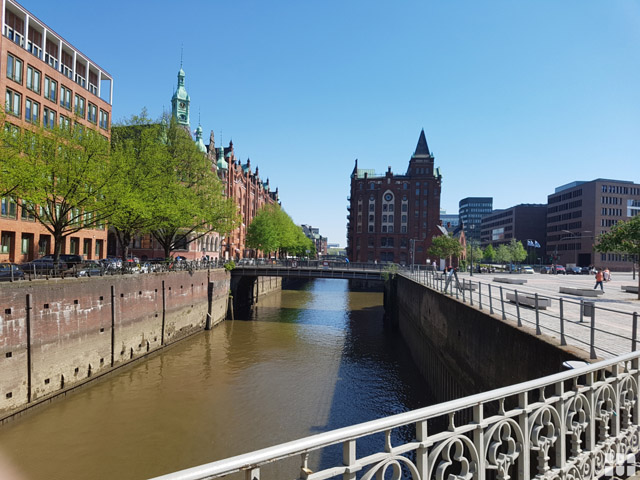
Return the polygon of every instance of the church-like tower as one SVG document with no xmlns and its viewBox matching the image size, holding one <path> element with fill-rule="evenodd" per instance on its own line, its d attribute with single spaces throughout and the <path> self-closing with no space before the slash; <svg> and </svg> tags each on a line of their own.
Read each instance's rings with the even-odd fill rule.
<svg viewBox="0 0 640 480">
<path fill-rule="evenodd" d="M 189 111 L 190 105 L 190 98 L 184 86 L 185 73 L 181 67 L 178 73 L 178 85 L 176 90 L 173 95 L 171 102 L 172 106 L 172 117 L 180 124 L 190 129 Z"/>
</svg>

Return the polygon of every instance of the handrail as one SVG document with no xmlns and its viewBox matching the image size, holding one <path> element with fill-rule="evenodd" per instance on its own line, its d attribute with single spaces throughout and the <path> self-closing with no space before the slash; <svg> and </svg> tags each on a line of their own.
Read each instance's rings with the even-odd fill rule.
<svg viewBox="0 0 640 480">
<path fill-rule="evenodd" d="M 343 443 L 345 447 L 358 438 L 382 432 L 388 432 L 392 429 L 414 423 L 419 423 L 470 408 L 474 408 L 474 422 L 466 425 L 491 433 L 493 424 L 507 423 L 516 415 L 525 415 L 534 423 L 540 419 L 540 411 L 550 408 L 557 402 L 574 406 L 571 402 L 578 396 L 591 397 L 587 393 L 592 392 L 597 398 L 606 386 L 616 382 L 620 385 L 633 379 L 626 387 L 632 390 L 631 396 L 623 399 L 631 403 L 621 402 L 622 391 L 617 391 L 617 401 L 608 406 L 603 404 L 598 407 L 606 410 L 616 404 L 621 417 L 624 409 L 636 408 L 639 352 L 632 352 L 618 357 L 568 371 L 513 385 L 419 409 L 315 435 L 289 442 L 157 477 L 153 480 L 196 480 L 208 478 L 215 478 L 244 470 L 248 471 L 259 470 L 260 466 L 282 459 L 308 453 L 334 444 Z M 484 421 L 481 406 L 492 402 L 519 395 L 521 405 L 508 412 L 503 411 L 491 417 L 495 422 Z M 542 390 L 551 385 L 556 385 L 555 395 L 530 405 L 526 399 L 527 392 Z M 575 465 L 576 460 L 585 457 L 584 461 L 590 461 L 589 451 L 583 448 L 582 454 L 574 449 L 575 457 L 569 458 L 569 452 L 560 467 L 568 469 Z M 463 426 L 450 426 L 448 431 L 438 433 L 432 436 L 443 442 L 456 436 Z M 417 440 L 411 449 L 426 449 L 430 443 L 425 438 Z M 639 415 L 635 411 L 633 424 L 623 425 L 634 434 L 638 434 L 637 419 Z M 565 395 L 563 384 L 572 379 L 576 387 Z M 593 375 L 586 385 L 578 386 L 578 378 L 585 375 Z M 598 381 L 596 373 L 612 370 L 611 376 Z M 552 425 L 562 431 L 563 418 L 556 422 L 554 418 L 546 417 L 546 421 L 560 423 Z M 519 432 L 523 435 L 517 440 L 521 443 L 528 443 L 524 436 L 529 436 L 530 432 Z M 393 461 L 393 449 L 386 448 L 388 462 Z M 595 427 L 596 408 L 588 412 Z M 601 447 L 605 449 L 604 445 L 582 445 L 595 451 Z M 624 363 L 624 370 L 613 367 Z M 629 420 L 630 411 L 625 411 L 625 419 Z M 490 442 L 492 437 L 485 435 L 485 442 Z M 507 441 L 507 437 L 499 437 L 498 441 Z M 329 478 L 318 472 L 318 478 Z M 613 431 L 620 432 L 620 424 Z M 546 463 L 554 460 L 541 458 Z M 595 478 L 596 472 L 591 472 L 591 478 Z M 565 436 L 572 433 L 564 429 Z M 307 460 L 303 459 L 303 472 Z M 609 448 L 614 443 L 610 437 Z M 547 471 L 554 469 L 547 464 Z M 628 368 L 629 361 L 633 363 L 632 367 Z M 541 454 L 546 456 L 547 448 Z M 474 442 L 483 437 L 479 435 Z M 478 464 L 480 459 L 473 458 Z M 639 448 L 636 442 L 635 451 Z M 482 455 L 486 452 L 475 452 Z M 560 409 L 564 414 L 566 409 Z M 517 432 L 512 432 L 515 438 Z M 424 479 L 429 477 L 419 476 Z M 515 428 L 511 422 L 511 428 Z"/>
</svg>

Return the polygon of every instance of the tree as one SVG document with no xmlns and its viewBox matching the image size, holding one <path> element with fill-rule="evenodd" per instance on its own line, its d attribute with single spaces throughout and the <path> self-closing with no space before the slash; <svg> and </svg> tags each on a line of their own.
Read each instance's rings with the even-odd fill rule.
<svg viewBox="0 0 640 480">
<path fill-rule="evenodd" d="M 504 244 L 502 244 L 498 246 L 498 247 L 495 254 L 495 258 L 498 263 L 502 264 L 506 263 L 510 263 L 511 259 L 511 253 L 509 250 L 508 246 Z"/>
<path fill-rule="evenodd" d="M 492 245 L 490 243 L 485 249 L 483 253 L 483 258 L 490 262 L 491 263 L 495 260 L 496 256 L 496 252 Z"/>
<path fill-rule="evenodd" d="M 527 253 L 523 246 L 521 242 L 516 240 L 512 238 L 508 246 L 507 247 L 509 251 L 510 257 L 510 261 L 515 263 L 519 263 L 523 261 L 527 257 Z"/>
<path fill-rule="evenodd" d="M 165 171 L 161 167 L 163 160 L 163 146 L 161 141 L 161 125 L 150 121 L 144 109 L 140 116 L 133 116 L 128 120 L 112 127 L 112 144 L 111 159 L 114 174 L 112 180 L 108 185 L 109 195 L 115 199 L 117 207 L 110 218 L 109 223 L 116 235 L 124 259 L 128 258 L 129 246 L 135 235 L 147 233 L 151 230 L 155 219 L 154 214 L 156 205 L 163 200 L 163 188 L 162 176 Z M 174 173 L 170 173 L 171 179 L 175 179 Z"/>
<path fill-rule="evenodd" d="M 162 192 L 154 206 L 152 234 L 164 250 L 165 256 L 169 257 L 172 251 L 213 231 L 223 234 L 230 232 L 237 224 L 239 219 L 237 206 L 232 199 L 224 197 L 222 185 L 211 165 L 210 160 L 198 150 L 189 133 L 172 119 L 162 122 L 161 141 L 162 150 L 158 188 Z"/>
<path fill-rule="evenodd" d="M 637 264 L 640 258 L 640 216 L 636 216 L 627 221 L 620 221 L 613 226 L 610 231 L 599 236 L 596 243 L 595 248 L 598 252 L 607 253 L 613 252 L 628 255 Z M 640 301 L 640 275 L 638 281 L 639 291 L 637 296 Z"/>
<path fill-rule="evenodd" d="M 471 243 L 467 243 L 466 248 L 466 258 L 468 262 L 475 262 L 476 264 L 480 262 L 483 256 L 483 250 L 478 246 Z"/>
<path fill-rule="evenodd" d="M 11 196 L 19 187 L 29 183 L 30 179 L 24 175 L 24 171 L 21 167 L 22 158 L 21 154 L 22 146 L 22 141 L 19 127 L 7 122 L 4 112 L 0 112 L 0 123 L 1 123 L 0 136 L 0 198 Z"/>
<path fill-rule="evenodd" d="M 462 251 L 462 247 L 458 240 L 448 235 L 443 235 L 439 236 L 432 237 L 432 243 L 428 250 L 428 255 L 443 259 L 450 259 L 453 257 L 459 257 Z"/>
<path fill-rule="evenodd" d="M 109 145 L 107 140 L 99 133 L 78 124 L 74 128 L 56 127 L 50 129 L 38 128 L 14 133 L 9 143 L 3 143 L 3 149 L 10 158 L 19 158 L 19 162 L 3 162 L 3 174 L 12 179 L 21 179 L 19 185 L 13 186 L 12 195 L 20 200 L 22 209 L 47 229 L 54 239 L 54 260 L 58 261 L 64 239 L 79 230 L 87 228 L 103 228 L 113 209 L 112 199 L 105 195 L 105 188 L 111 177 L 111 166 L 109 162 Z"/>
<path fill-rule="evenodd" d="M 279 247 L 279 237 L 277 229 L 276 218 L 280 209 L 278 205 L 273 204 L 266 205 L 260 209 L 252 221 L 247 230 L 246 243 L 247 247 L 259 250 L 268 255 L 271 252 L 275 252 Z"/>
</svg>

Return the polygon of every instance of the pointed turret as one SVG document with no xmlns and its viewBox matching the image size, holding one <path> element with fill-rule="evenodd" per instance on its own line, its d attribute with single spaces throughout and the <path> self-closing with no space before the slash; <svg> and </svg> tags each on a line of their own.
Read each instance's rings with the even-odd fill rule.
<svg viewBox="0 0 640 480">
<path fill-rule="evenodd" d="M 424 131 L 422 128 L 419 138 L 416 149 L 414 153 L 414 156 L 431 156 L 427 143 L 426 138 Z"/>
<path fill-rule="evenodd" d="M 190 98 L 185 88 L 185 73 L 181 67 L 178 73 L 178 86 L 171 100 L 172 106 L 172 115 L 180 125 L 189 126 L 189 110 Z"/>
<path fill-rule="evenodd" d="M 206 154 L 207 153 L 207 149 L 203 141 L 203 130 L 201 126 L 199 125 L 196 130 L 195 133 L 195 143 L 199 151 Z"/>
</svg>

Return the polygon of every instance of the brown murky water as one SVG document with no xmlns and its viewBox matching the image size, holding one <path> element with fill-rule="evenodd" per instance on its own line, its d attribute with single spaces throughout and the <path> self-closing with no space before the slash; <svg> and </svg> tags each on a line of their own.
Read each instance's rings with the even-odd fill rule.
<svg viewBox="0 0 640 480">
<path fill-rule="evenodd" d="M 0 479 L 144 479 L 328 430 L 428 405 L 425 385 L 397 333 L 384 325 L 381 293 L 350 292 L 346 280 L 316 280 L 295 290 L 286 290 L 261 299 L 250 319 L 225 322 L 212 330 L 187 339 L 164 352 L 5 425 L 0 428 L 0 455 L 9 466 L 0 467 Z M 8 468 L 16 470 L 18 477 L 9 477 Z"/>
</svg>

